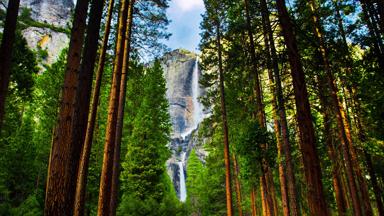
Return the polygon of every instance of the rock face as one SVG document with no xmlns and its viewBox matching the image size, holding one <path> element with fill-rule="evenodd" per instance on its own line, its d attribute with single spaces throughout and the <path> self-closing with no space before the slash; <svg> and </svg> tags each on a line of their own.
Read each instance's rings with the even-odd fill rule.
<svg viewBox="0 0 384 216">
<path fill-rule="evenodd" d="M 31 18 L 38 22 L 52 25 L 58 27 L 64 28 L 68 28 L 70 25 L 71 16 L 74 5 L 72 0 L 21 0 L 21 6 L 27 8 L 31 8 Z M 57 32 L 50 28 L 45 28 L 29 27 L 23 31 L 23 35 L 26 39 L 29 45 L 32 49 L 36 49 L 46 50 L 48 55 L 45 60 L 44 60 L 46 64 L 51 64 L 55 62 L 58 56 L 63 49 L 68 46 L 69 42 L 69 38 L 67 34 L 61 32 Z"/>
<path fill-rule="evenodd" d="M 194 149 L 203 162 L 206 153 L 201 146 L 197 145 L 197 132 L 199 124 L 203 119 L 205 115 L 201 104 L 198 99 L 204 93 L 199 84 L 199 80 L 201 73 L 198 66 L 198 56 L 191 52 L 179 49 L 166 54 L 161 60 L 165 78 L 167 82 L 167 98 L 170 104 L 170 112 L 173 129 L 171 142 L 169 146 L 172 152 L 172 156 L 167 162 L 167 170 L 173 182 L 177 194 L 181 201 L 185 201 L 185 179 L 184 177 L 188 175 L 185 171 L 187 160 L 192 149 Z"/>
<path fill-rule="evenodd" d="M 71 17 L 72 11 L 74 4 L 72 0 L 21 0 L 21 7 L 30 8 L 32 17 L 36 21 L 46 23 L 61 27 L 66 27 Z"/>
<path fill-rule="evenodd" d="M 24 8 L 30 9 L 32 19 L 37 22 L 48 26 L 53 26 L 63 28 L 69 28 L 74 4 L 72 0 L 21 0 L 20 11 Z M 56 31 L 51 28 L 45 27 L 28 27 L 21 32 L 27 41 L 29 47 L 34 50 L 45 50 L 48 54 L 43 61 L 44 64 L 51 64 L 55 62 L 58 56 L 63 49 L 69 45 L 69 36 L 65 33 Z M 7 4 L 8 0 L 4 2 Z"/>
</svg>

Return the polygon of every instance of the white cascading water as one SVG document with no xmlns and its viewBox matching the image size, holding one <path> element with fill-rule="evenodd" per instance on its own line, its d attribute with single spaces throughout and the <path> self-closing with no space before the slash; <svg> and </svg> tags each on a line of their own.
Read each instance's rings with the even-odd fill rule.
<svg viewBox="0 0 384 216">
<path fill-rule="evenodd" d="M 185 157 L 186 153 L 184 151 L 181 156 L 181 160 L 182 161 L 178 162 L 179 168 L 180 186 L 180 201 L 185 202 L 186 200 L 186 186 L 184 170 Z"/>
<path fill-rule="evenodd" d="M 191 94 L 193 106 L 193 116 L 192 114 L 193 123 L 191 127 L 186 128 L 186 130 L 180 136 L 184 139 L 189 135 L 195 130 L 196 130 L 199 124 L 200 124 L 204 117 L 203 110 L 203 105 L 199 102 L 200 92 L 200 86 L 199 82 L 200 76 L 198 62 L 198 57 L 196 57 L 195 63 L 194 65 L 191 83 Z"/>
<path fill-rule="evenodd" d="M 203 118 L 203 107 L 199 100 L 200 94 L 200 86 L 199 81 L 200 77 L 199 70 L 198 61 L 198 57 L 196 57 L 193 73 L 192 82 L 192 98 L 194 110 L 193 113 L 193 121 L 194 123 L 193 128 L 196 129 L 201 122 Z"/>
<path fill-rule="evenodd" d="M 200 91 L 200 87 L 199 80 L 200 78 L 198 62 L 198 57 L 196 57 L 195 64 L 193 70 L 192 78 L 191 83 L 191 94 L 193 106 L 193 114 L 192 116 L 193 122 L 192 126 L 186 129 L 181 135 L 181 136 L 183 140 L 194 131 L 197 129 L 199 124 L 200 124 L 204 117 L 203 112 L 203 106 L 199 101 Z M 185 202 L 186 198 L 186 186 L 184 170 L 185 160 L 186 156 L 186 152 L 182 152 L 181 155 L 179 163 L 178 161 L 179 169 L 179 178 L 180 186 L 179 195 L 180 201 Z"/>
</svg>

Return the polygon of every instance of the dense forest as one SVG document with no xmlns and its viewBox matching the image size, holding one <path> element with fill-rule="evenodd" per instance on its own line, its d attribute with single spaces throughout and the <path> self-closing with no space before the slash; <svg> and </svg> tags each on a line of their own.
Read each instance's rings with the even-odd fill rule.
<svg viewBox="0 0 384 216">
<path fill-rule="evenodd" d="M 171 21 L 166 13 L 170 0 L 84 0 L 76 2 L 67 26 L 58 26 L 34 20 L 30 9 L 23 7 L 19 0 L 2 0 L 0 10 L 0 215 L 199 215 L 293 215 L 329 215 L 384 216 L 384 0 L 204 0 L 205 10 L 200 24 L 201 38 L 197 60 L 202 74 L 199 82 L 205 92 L 199 99 L 209 113 L 199 125 L 195 135 L 196 144 L 208 154 L 202 159 L 193 148 L 186 163 L 186 200 L 181 200 L 167 171 L 166 162 L 172 154 L 169 148 L 172 129 L 166 83 L 161 57 L 170 50 L 163 44 L 170 36 L 167 27 Z M 52 64 L 47 62 L 47 50 L 29 46 L 22 33 L 31 26 L 49 29 L 67 35 L 69 41 Z"/>
</svg>

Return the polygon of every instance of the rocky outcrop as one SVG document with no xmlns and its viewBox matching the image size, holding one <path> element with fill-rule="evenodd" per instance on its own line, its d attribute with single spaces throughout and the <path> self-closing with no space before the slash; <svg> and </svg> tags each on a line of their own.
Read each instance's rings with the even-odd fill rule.
<svg viewBox="0 0 384 216">
<path fill-rule="evenodd" d="M 181 172 L 184 172 L 184 176 L 189 176 L 185 171 L 186 166 L 191 150 L 195 149 L 198 156 L 203 161 L 207 154 L 197 140 L 197 133 L 199 124 L 205 116 L 202 106 L 197 99 L 204 93 L 199 84 L 199 80 L 201 73 L 198 66 L 198 56 L 191 52 L 184 50 L 178 49 L 164 55 L 161 60 L 167 87 L 167 98 L 170 104 L 169 108 L 173 129 L 171 139 L 169 146 L 172 152 L 172 156 L 167 162 L 167 171 L 173 182 L 178 196 L 183 201 L 182 197 L 180 193 L 182 185 L 180 181 L 182 179 Z"/>
<path fill-rule="evenodd" d="M 68 46 L 69 42 L 69 38 L 67 34 L 55 31 L 49 28 L 45 28 L 29 27 L 22 31 L 22 33 L 28 44 L 28 46 L 34 50 L 43 50 L 47 52 L 47 56 L 43 59 L 42 59 L 44 64 L 50 64 L 54 63 L 57 59 L 62 50 Z"/>
<path fill-rule="evenodd" d="M 162 64 L 164 71 L 164 75 L 167 82 L 167 97 L 169 101 L 170 105 L 170 112 L 173 128 L 173 136 L 179 136 L 188 129 L 192 128 L 194 123 L 193 120 L 193 113 L 194 109 L 193 105 L 192 84 L 193 72 L 196 62 L 196 54 L 183 50 L 176 50 L 166 54 L 162 59 Z"/>
<path fill-rule="evenodd" d="M 72 12 L 74 5 L 72 0 L 21 0 L 21 6 L 25 8 L 29 8 L 31 11 L 31 18 L 37 22 L 45 24 L 52 26 L 64 28 L 69 28 Z M 62 32 L 58 32 L 51 28 L 47 27 L 40 28 L 38 27 L 30 27 L 22 31 L 23 35 L 26 39 L 28 44 L 32 49 L 39 50 L 44 50 L 48 53 L 45 59 L 43 59 L 43 63 L 47 64 L 51 64 L 55 62 L 57 58 L 60 53 L 69 43 L 69 38 L 67 34 Z"/>
<path fill-rule="evenodd" d="M 73 0 L 21 0 L 20 4 L 20 12 L 26 8 L 30 10 L 30 16 L 38 25 L 29 27 L 23 30 L 22 33 L 31 49 L 35 50 L 42 50 L 48 54 L 42 61 L 43 64 L 51 64 L 55 62 L 60 53 L 69 43 L 69 38 L 66 33 L 55 30 L 55 28 L 66 29 L 70 28 L 71 17 L 74 6 Z M 7 5 L 7 0 L 3 5 Z"/>
<path fill-rule="evenodd" d="M 49 24 L 60 27 L 66 27 L 69 23 L 74 5 L 73 0 L 21 0 L 21 7 L 27 8 L 31 9 L 31 17 L 36 21 Z"/>
</svg>

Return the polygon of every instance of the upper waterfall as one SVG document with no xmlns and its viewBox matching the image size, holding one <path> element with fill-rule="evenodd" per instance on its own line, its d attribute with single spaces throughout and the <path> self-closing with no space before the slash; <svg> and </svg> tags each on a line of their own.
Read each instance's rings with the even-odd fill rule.
<svg viewBox="0 0 384 216">
<path fill-rule="evenodd" d="M 186 170 L 186 165 L 192 148 L 196 149 L 197 154 L 203 159 L 205 153 L 202 148 L 196 146 L 197 142 L 196 133 L 200 124 L 204 118 L 204 108 L 199 99 L 204 93 L 204 90 L 201 88 L 200 83 L 201 72 L 199 66 L 199 59 L 197 54 L 184 50 L 175 50 L 165 55 L 161 60 L 167 87 L 167 97 L 170 105 L 169 110 L 173 127 L 170 146 L 172 152 L 172 156 L 167 163 L 167 170 L 174 184 L 178 196 L 181 201 L 185 201 L 187 188 L 185 188 L 185 181 L 188 177 Z"/>
</svg>

